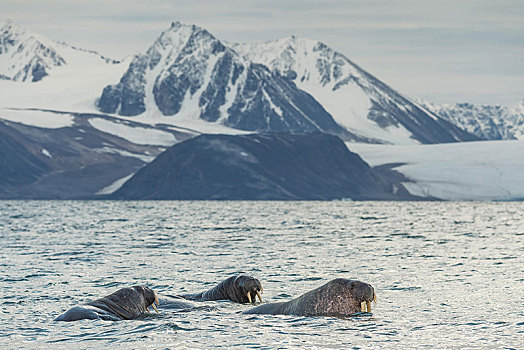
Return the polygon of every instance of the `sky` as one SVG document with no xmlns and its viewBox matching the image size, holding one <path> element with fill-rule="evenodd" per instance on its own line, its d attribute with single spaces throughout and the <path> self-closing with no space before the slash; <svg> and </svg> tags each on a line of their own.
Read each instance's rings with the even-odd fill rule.
<svg viewBox="0 0 524 350">
<path fill-rule="evenodd" d="M 524 0 L 268 0 L 264 1 L 240 0 L 159 0 L 155 1 L 113 0 L 0 0 L 0 20 L 10 19 L 27 28 L 55 40 L 64 41 L 75 46 L 95 50 L 106 56 L 117 59 L 145 51 L 173 20 L 204 27 L 219 39 L 232 42 L 251 42 L 272 40 L 292 35 L 319 40 L 338 51 L 393 88 L 414 99 L 418 98 L 439 104 L 463 102 L 512 105 L 524 98 Z"/>
</svg>

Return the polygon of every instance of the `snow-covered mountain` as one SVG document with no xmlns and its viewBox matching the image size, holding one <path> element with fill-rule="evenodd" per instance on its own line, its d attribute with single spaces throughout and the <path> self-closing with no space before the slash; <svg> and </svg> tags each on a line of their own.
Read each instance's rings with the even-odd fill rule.
<svg viewBox="0 0 524 350">
<path fill-rule="evenodd" d="M 54 41 L 40 34 L 32 32 L 10 21 L 0 23 L 0 114 L 9 109 L 38 109 L 55 110 L 71 112 L 96 112 L 95 102 L 103 87 L 119 78 L 128 67 L 130 60 L 126 59 L 121 62 L 104 57 L 96 52 L 74 47 L 65 43 Z"/>
<path fill-rule="evenodd" d="M 399 93 L 358 66 L 344 56 L 318 41 L 291 37 L 264 43 L 240 44 L 228 44 L 247 59 L 267 66 L 294 81 L 297 86 L 310 94 L 334 117 L 335 121 L 354 134 L 383 143 L 403 144 L 408 143 L 435 143 L 474 140 L 476 138 L 437 116 Z"/>
<path fill-rule="evenodd" d="M 293 37 L 263 44 L 224 44 L 204 29 L 176 22 L 158 38 L 145 54 L 136 56 L 119 83 L 105 88 L 98 102 L 99 111 L 127 116 L 162 115 L 182 119 L 199 119 L 243 130 L 256 131 L 288 131 L 292 132 L 323 131 L 341 135 L 347 140 L 383 143 L 431 143 L 473 140 L 477 138 L 410 101 L 354 64 L 346 58 L 319 42 Z"/>
<path fill-rule="evenodd" d="M 522 100 L 514 106 L 509 107 L 497 105 L 493 106 L 487 105 L 477 105 L 465 103 L 438 105 L 427 102 L 421 102 L 427 109 L 463 129 L 484 139 L 493 140 L 518 139 L 524 140 L 524 100 Z"/>
<path fill-rule="evenodd" d="M 94 52 L 78 49 L 63 43 L 53 41 L 41 35 L 27 30 L 9 20 L 0 24 L 0 74 L 4 79 L 8 79 L 25 82 L 37 82 L 48 76 L 54 68 L 68 65 L 71 61 L 75 61 L 75 57 L 70 56 L 78 56 L 78 52 L 83 52 L 85 56 L 92 56 L 107 63 L 116 63 L 116 62 L 103 57 Z"/>
<path fill-rule="evenodd" d="M 177 119 L 199 119 L 247 131 L 289 131 L 298 132 L 325 131 L 340 135 L 349 135 L 313 97 L 296 87 L 294 83 L 288 79 L 262 65 L 254 64 L 247 60 L 225 45 L 206 30 L 196 26 L 174 22 L 169 29 L 163 32 L 145 54 L 136 56 L 118 84 L 106 86 L 98 102 L 99 110 L 106 113 L 114 113 L 125 116 L 134 116 L 142 114 L 172 116 Z"/>
</svg>

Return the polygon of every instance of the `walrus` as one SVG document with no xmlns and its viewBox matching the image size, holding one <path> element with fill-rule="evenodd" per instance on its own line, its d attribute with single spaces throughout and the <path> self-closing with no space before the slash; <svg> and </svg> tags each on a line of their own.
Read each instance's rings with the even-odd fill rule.
<svg viewBox="0 0 524 350">
<path fill-rule="evenodd" d="M 84 319 L 98 319 L 115 321 L 120 320 L 127 320 L 134 319 L 149 311 L 149 305 L 158 312 L 155 303 L 159 306 L 159 301 L 155 292 L 150 288 L 143 286 L 132 286 L 134 287 L 123 288 L 109 295 L 91 302 L 78 306 L 72 308 L 56 318 L 55 321 L 74 321 Z"/>
<path fill-rule="evenodd" d="M 333 280 L 290 301 L 286 302 L 281 302 L 269 303 L 258 306 L 244 312 L 246 314 L 259 314 L 311 316 L 337 316 L 335 317 L 347 316 L 364 312 L 371 313 L 371 301 L 376 301 L 376 296 L 374 288 L 369 284 L 354 280 L 339 278 Z"/>
<path fill-rule="evenodd" d="M 216 286 L 207 291 L 199 293 L 181 295 L 181 297 L 188 300 L 199 301 L 228 300 L 239 303 L 252 303 L 256 301 L 257 296 L 262 303 L 261 293 L 263 290 L 262 286 L 259 280 L 251 276 L 243 275 L 236 276 L 232 276 L 221 282 Z"/>
<path fill-rule="evenodd" d="M 176 309 L 184 309 L 197 308 L 196 304 L 190 302 L 197 301 L 195 302 L 210 301 L 227 300 L 239 303 L 255 303 L 257 296 L 262 303 L 261 293 L 263 292 L 263 288 L 259 280 L 251 276 L 245 275 L 239 275 L 237 276 L 231 276 L 214 287 L 206 291 L 197 293 L 176 295 L 162 294 L 158 294 L 160 304 L 159 308 Z"/>
</svg>

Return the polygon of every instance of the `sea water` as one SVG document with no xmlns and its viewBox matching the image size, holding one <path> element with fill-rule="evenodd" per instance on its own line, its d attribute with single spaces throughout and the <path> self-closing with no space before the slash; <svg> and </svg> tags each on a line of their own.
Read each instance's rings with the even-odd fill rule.
<svg viewBox="0 0 524 350">
<path fill-rule="evenodd" d="M 142 201 L 131 202 L 103 201 L 0 201 L 0 347 L 5 348 L 192 348 L 301 348 L 523 348 L 524 338 L 524 202 L 212 202 Z M 55 323 L 54 318 L 73 306 L 99 298 L 126 286 L 146 285 L 161 293 L 173 294 L 203 291 L 230 276 L 242 273 L 253 275 L 263 283 L 263 302 L 287 301 L 338 277 L 362 280 L 374 286 L 378 299 L 371 316 L 345 318 L 256 315 L 241 314 L 251 306 L 224 301 L 204 303 L 190 311 L 163 310 L 136 320 L 114 322 L 97 320 Z"/>
</svg>

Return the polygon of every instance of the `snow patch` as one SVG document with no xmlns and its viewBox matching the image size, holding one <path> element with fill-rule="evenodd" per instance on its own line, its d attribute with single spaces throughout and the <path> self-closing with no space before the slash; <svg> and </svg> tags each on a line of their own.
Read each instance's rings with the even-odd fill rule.
<svg viewBox="0 0 524 350">
<path fill-rule="evenodd" d="M 134 127 L 119 123 L 99 118 L 93 118 L 88 121 L 93 127 L 103 132 L 115 135 L 135 144 L 146 145 L 154 145 L 171 146 L 175 144 L 176 140 L 173 134 L 159 130 L 139 127 Z"/>
<path fill-rule="evenodd" d="M 128 175 L 115 181 L 111 184 L 107 186 L 95 193 L 95 195 L 106 195 L 114 193 L 116 191 L 122 187 L 125 182 L 131 178 L 134 174 L 135 173 L 132 173 Z"/>
<path fill-rule="evenodd" d="M 8 120 L 26 125 L 43 128 L 54 129 L 66 127 L 70 127 L 74 125 L 74 117 L 69 114 L 56 113 L 44 111 L 30 110 L 22 110 L 2 109 L 0 112 L 0 119 Z"/>
<path fill-rule="evenodd" d="M 49 158 L 52 158 L 52 156 L 49 151 L 44 148 L 44 149 L 41 150 L 42 154 Z"/>
<path fill-rule="evenodd" d="M 96 151 L 103 153 L 119 154 L 120 155 L 125 157 L 129 157 L 138 159 L 144 162 L 144 163 L 148 163 L 154 160 L 156 158 L 153 156 L 149 156 L 141 154 L 132 153 L 124 150 L 118 149 L 112 147 L 104 146 L 104 147 L 100 149 L 96 149 Z"/>
</svg>

